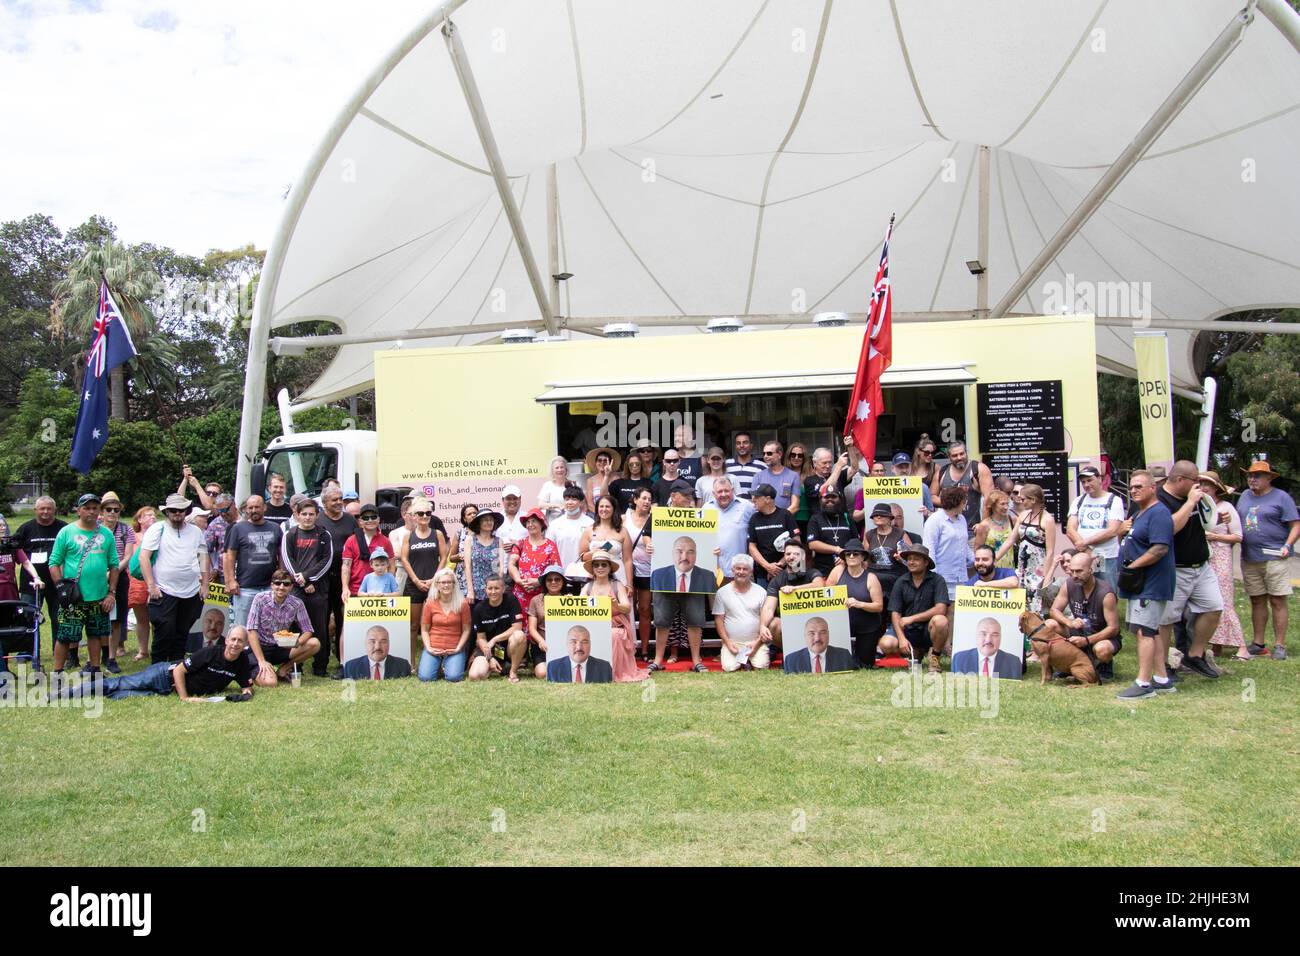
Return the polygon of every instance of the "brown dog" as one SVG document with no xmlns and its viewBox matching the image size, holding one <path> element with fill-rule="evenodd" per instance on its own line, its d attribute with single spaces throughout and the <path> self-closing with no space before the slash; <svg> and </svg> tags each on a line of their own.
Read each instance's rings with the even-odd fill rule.
<svg viewBox="0 0 1300 956">
<path fill-rule="evenodd" d="M 1055 632 L 1045 627 L 1043 616 L 1031 611 L 1026 611 L 1019 617 L 1019 625 L 1022 632 L 1030 641 L 1034 651 L 1042 665 L 1042 684 L 1048 683 L 1053 672 L 1068 672 L 1079 682 L 1076 686 L 1100 685 L 1099 678 L 1087 653 L 1064 637 L 1056 636 Z"/>
</svg>

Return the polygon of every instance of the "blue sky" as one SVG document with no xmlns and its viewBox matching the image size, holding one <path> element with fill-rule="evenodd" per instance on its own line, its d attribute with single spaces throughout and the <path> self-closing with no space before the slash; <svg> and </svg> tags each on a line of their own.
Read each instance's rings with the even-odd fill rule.
<svg viewBox="0 0 1300 956">
<path fill-rule="evenodd" d="M 143 0 L 0 0 L 0 127 L 7 132 L 1 158 L 0 221 L 46 212 L 65 230 L 97 212 L 114 221 L 125 240 L 164 243 L 191 254 L 253 242 L 262 247 L 270 240 L 282 199 L 334 115 L 370 69 L 429 5 L 419 0 L 384 0 L 376 5 L 334 0 L 188 0 L 184 3 Z"/>
</svg>

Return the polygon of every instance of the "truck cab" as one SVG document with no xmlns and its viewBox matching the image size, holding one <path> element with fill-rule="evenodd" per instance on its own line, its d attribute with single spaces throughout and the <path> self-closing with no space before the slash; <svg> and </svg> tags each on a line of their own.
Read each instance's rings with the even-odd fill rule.
<svg viewBox="0 0 1300 956">
<path fill-rule="evenodd" d="M 286 478 L 289 496 L 300 493 L 318 497 L 325 479 L 336 476 L 344 490 L 355 490 L 363 501 L 376 502 L 377 484 L 377 434 L 373 431 L 348 429 L 343 430 L 290 433 L 276 437 L 268 445 L 261 460 L 254 466 L 251 483 L 253 494 L 265 494 L 266 476 L 276 472 Z M 399 502 L 404 490 L 396 497 Z"/>
</svg>

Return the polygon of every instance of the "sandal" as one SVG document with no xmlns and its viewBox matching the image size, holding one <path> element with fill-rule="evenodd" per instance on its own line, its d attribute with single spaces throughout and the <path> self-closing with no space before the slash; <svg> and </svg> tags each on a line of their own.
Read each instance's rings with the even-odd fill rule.
<svg viewBox="0 0 1300 956">
<path fill-rule="evenodd" d="M 709 669 L 703 662 L 699 662 L 693 665 L 693 671 L 700 673 L 707 673 Z"/>
<path fill-rule="evenodd" d="M 508 679 L 510 683 L 515 684 L 520 683 L 520 679 L 517 673 L 508 673 Z"/>
<path fill-rule="evenodd" d="M 664 665 L 652 660 L 647 667 L 647 673 L 653 673 L 664 669 Z"/>
<path fill-rule="evenodd" d="M 678 662 L 678 658 L 676 654 L 673 654 L 667 658 L 666 663 L 668 665 L 674 665 Z M 1265 649 L 1265 653 L 1267 653 L 1267 649 Z"/>
</svg>

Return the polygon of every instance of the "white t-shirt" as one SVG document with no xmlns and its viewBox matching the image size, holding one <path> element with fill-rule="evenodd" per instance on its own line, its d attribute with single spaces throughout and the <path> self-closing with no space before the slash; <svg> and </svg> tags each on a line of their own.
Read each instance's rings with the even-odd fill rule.
<svg viewBox="0 0 1300 956">
<path fill-rule="evenodd" d="M 751 583 L 749 589 L 743 594 L 736 589 L 733 582 L 719 589 L 714 596 L 713 609 L 714 615 L 722 615 L 727 634 L 734 642 L 748 642 L 757 637 L 760 626 L 761 610 L 766 597 L 766 590 L 756 584 Z"/>
<path fill-rule="evenodd" d="M 547 527 L 546 536 L 556 544 L 561 560 L 560 565 L 565 568 L 579 559 L 581 539 L 584 531 L 594 525 L 594 520 L 586 513 L 580 512 L 578 518 L 570 518 L 566 515 L 552 519 Z"/>
<path fill-rule="evenodd" d="M 497 536 L 508 549 L 516 543 L 527 538 L 528 534 L 522 523 L 520 516 L 517 514 L 513 519 L 503 514 L 503 520 L 500 526 L 496 531 Z"/>
<path fill-rule="evenodd" d="M 178 533 L 172 530 L 166 520 L 155 522 L 144 534 L 141 549 L 152 552 L 150 558 L 154 579 L 160 589 L 169 596 L 180 598 L 190 598 L 198 593 L 201 585 L 200 552 L 206 553 L 203 532 L 193 525 L 186 523 Z"/>
<path fill-rule="evenodd" d="M 1077 529 L 1079 533 L 1085 537 L 1104 531 L 1110 520 L 1123 521 L 1125 516 L 1125 501 L 1119 496 L 1108 492 L 1098 497 L 1080 496 L 1072 502 L 1068 515 L 1078 517 Z M 1097 556 L 1105 558 L 1117 558 L 1119 554 L 1119 542 L 1117 536 L 1092 547 Z"/>
</svg>

